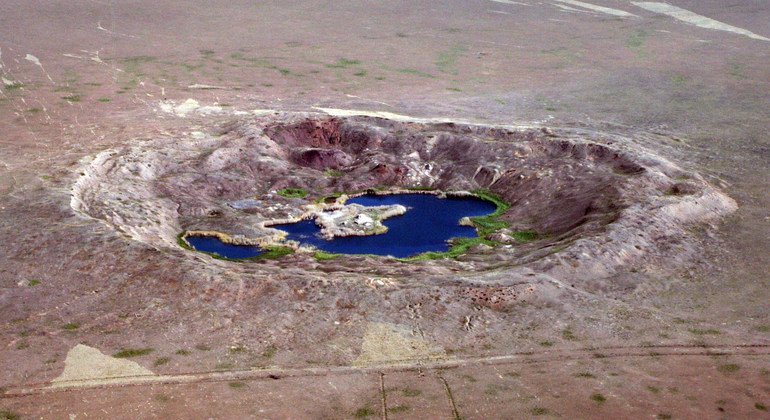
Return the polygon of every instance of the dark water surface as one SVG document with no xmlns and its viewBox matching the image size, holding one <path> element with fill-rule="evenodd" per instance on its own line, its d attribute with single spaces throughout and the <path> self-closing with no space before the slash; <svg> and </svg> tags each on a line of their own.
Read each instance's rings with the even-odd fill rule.
<svg viewBox="0 0 770 420">
<path fill-rule="evenodd" d="M 190 236 L 185 238 L 190 245 L 196 250 L 216 254 L 225 258 L 236 259 L 250 258 L 255 257 L 263 253 L 263 250 L 257 246 L 243 245 L 235 245 L 222 242 L 219 238 L 211 236 Z"/>
<path fill-rule="evenodd" d="M 449 249 L 448 239 L 458 237 L 476 237 L 476 230 L 472 227 L 459 225 L 460 218 L 467 216 L 471 217 L 492 214 L 496 209 L 496 205 L 488 201 L 475 198 L 448 198 L 442 199 L 430 194 L 398 194 L 394 195 L 366 195 L 348 200 L 346 204 L 357 204 L 365 206 L 375 206 L 399 204 L 408 208 L 404 215 L 389 218 L 382 223 L 388 227 L 388 232 L 380 235 L 341 237 L 330 240 L 326 240 L 319 236 L 320 230 L 312 219 L 292 224 L 277 225 L 272 227 L 289 232 L 288 239 L 314 246 L 320 250 L 332 253 L 388 255 L 401 258 L 432 251 L 443 252 Z"/>
<path fill-rule="evenodd" d="M 389 228 L 387 233 L 378 235 L 339 237 L 329 241 L 320 236 L 320 229 L 312 219 L 290 224 L 275 225 L 271 227 L 288 232 L 287 239 L 313 246 L 320 250 L 332 253 L 388 255 L 400 258 L 412 256 L 426 252 L 443 252 L 449 249 L 448 239 L 459 237 L 476 237 L 476 230 L 472 227 L 458 225 L 461 218 L 487 215 L 496 211 L 496 205 L 491 202 L 472 197 L 462 198 L 439 198 L 430 194 L 397 194 L 393 195 L 366 195 L 348 200 L 347 204 L 357 204 L 365 206 L 376 206 L 400 204 L 407 208 L 407 212 L 403 215 L 391 217 L 382 223 Z M 259 247 L 227 244 L 214 237 L 188 237 L 187 240 L 194 249 L 219 255 L 228 258 L 235 259 L 255 257 L 263 252 Z"/>
</svg>

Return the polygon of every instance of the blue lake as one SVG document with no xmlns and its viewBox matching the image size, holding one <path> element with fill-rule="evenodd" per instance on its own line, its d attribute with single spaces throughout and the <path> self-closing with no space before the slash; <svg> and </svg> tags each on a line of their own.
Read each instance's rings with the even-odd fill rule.
<svg viewBox="0 0 770 420">
<path fill-rule="evenodd" d="M 288 239 L 295 240 L 303 244 L 313 245 L 320 250 L 332 253 L 389 255 L 400 258 L 412 256 L 426 252 L 443 252 L 449 249 L 448 239 L 459 237 L 477 237 L 476 229 L 472 227 L 459 225 L 460 218 L 467 216 L 471 217 L 492 214 L 496 209 L 496 205 L 491 202 L 475 198 L 439 198 L 430 194 L 398 194 L 394 195 L 366 195 L 348 200 L 346 204 L 357 204 L 365 206 L 375 206 L 399 204 L 407 207 L 407 212 L 403 215 L 392 217 L 382 222 L 389 229 L 385 234 L 366 236 L 339 237 L 332 240 L 326 240 L 319 235 L 320 230 L 312 219 L 292 224 L 276 225 L 272 227 L 289 232 Z"/>
<path fill-rule="evenodd" d="M 460 237 L 477 237 L 476 229 L 472 227 L 458 225 L 461 218 L 487 215 L 496 211 L 496 205 L 491 202 L 471 197 L 440 198 L 431 194 L 397 194 L 393 195 L 365 195 L 348 200 L 346 204 L 357 204 L 365 206 L 376 206 L 400 204 L 407 208 L 407 213 L 382 221 L 389 228 L 385 234 L 365 236 L 338 237 L 329 241 L 320 236 L 320 229 L 312 219 L 295 223 L 271 226 L 289 233 L 287 239 L 296 241 L 305 245 L 311 245 L 322 251 L 341 254 L 362 254 L 387 255 L 400 258 L 408 257 L 427 252 L 443 252 L 449 249 L 448 239 Z M 234 245 L 223 243 L 216 237 L 186 237 L 193 249 L 216 254 L 231 259 L 248 258 L 258 256 L 262 252 L 259 247 L 254 246 Z"/>
<path fill-rule="evenodd" d="M 223 257 L 233 259 L 240 259 L 256 257 L 262 253 L 262 249 L 257 246 L 241 245 L 235 245 L 222 242 L 219 238 L 211 236 L 189 236 L 185 238 L 192 248 L 198 251 L 206 252 L 216 254 Z"/>
</svg>

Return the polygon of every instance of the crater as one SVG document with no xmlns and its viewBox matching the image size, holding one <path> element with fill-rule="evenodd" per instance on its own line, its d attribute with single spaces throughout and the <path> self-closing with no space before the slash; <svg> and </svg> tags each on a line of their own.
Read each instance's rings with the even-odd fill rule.
<svg viewBox="0 0 770 420">
<path fill-rule="evenodd" d="M 621 267 L 666 261 L 673 242 L 689 245 L 687 226 L 708 221 L 734 211 L 737 204 L 698 175 L 644 149 L 637 140 L 646 133 L 612 133 L 579 128 L 529 127 L 357 116 L 335 117 L 318 113 L 279 113 L 236 120 L 209 129 L 210 135 L 178 133 L 99 153 L 84 163 L 72 193 L 72 207 L 82 214 L 104 221 L 117 231 L 155 248 L 178 249 L 180 244 L 204 249 L 200 237 L 229 246 L 251 246 L 252 251 L 279 246 L 290 249 L 275 253 L 294 267 L 309 270 L 363 270 L 360 258 L 381 260 L 367 265 L 373 271 L 401 270 L 405 263 L 423 265 L 436 272 L 482 271 L 503 268 L 580 277 L 608 276 Z M 479 240 L 457 249 L 447 238 L 467 236 L 457 231 L 439 239 L 443 252 L 405 262 L 387 257 L 413 256 L 433 249 L 376 252 L 379 245 L 366 248 L 365 242 L 388 237 L 372 219 L 371 232 L 361 228 L 372 217 L 365 212 L 352 231 L 323 225 L 323 215 L 360 203 L 367 209 L 377 204 L 398 205 L 399 195 L 371 195 L 375 192 L 441 200 L 433 195 L 413 195 L 417 192 L 473 194 L 505 204 L 505 208 L 490 218 L 480 217 L 461 227 L 453 214 L 453 226 Z M 318 250 L 336 253 L 381 254 L 346 258 L 318 258 Z M 385 228 L 392 228 L 420 206 L 382 222 Z M 435 215 L 419 216 L 428 233 L 442 231 L 428 227 Z M 445 259 L 441 264 L 424 260 Z"/>
</svg>

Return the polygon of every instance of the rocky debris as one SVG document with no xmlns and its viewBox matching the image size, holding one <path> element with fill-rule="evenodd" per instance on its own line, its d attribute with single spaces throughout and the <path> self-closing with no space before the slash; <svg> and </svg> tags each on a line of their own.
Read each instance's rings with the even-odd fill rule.
<svg viewBox="0 0 770 420">
<path fill-rule="evenodd" d="M 256 209 L 262 206 L 263 204 L 261 201 L 253 199 L 245 199 L 241 200 L 232 201 L 227 204 L 234 209 L 239 210 L 243 210 Z"/>
</svg>

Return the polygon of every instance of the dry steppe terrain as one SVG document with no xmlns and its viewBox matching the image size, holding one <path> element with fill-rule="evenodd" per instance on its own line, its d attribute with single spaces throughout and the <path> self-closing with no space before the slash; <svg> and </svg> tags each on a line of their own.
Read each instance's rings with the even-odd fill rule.
<svg viewBox="0 0 770 420">
<path fill-rule="evenodd" d="M 770 67 L 770 6 L 759 0 L 671 0 L 666 3 L 618 0 L 232 1 L 5 0 L 0 5 L 0 275 L 0 418 L 677 418 L 768 418 L 770 411 Z M 371 256 L 328 257 L 301 250 L 279 258 L 240 262 L 222 260 L 180 247 L 179 235 L 186 231 L 224 232 L 252 239 L 272 234 L 265 221 L 292 219 L 329 194 L 375 189 L 428 187 L 448 191 L 489 191 L 512 206 L 500 219 L 506 224 L 456 258 L 410 261 Z M 285 198 L 275 193 L 287 187 L 308 190 L 307 198 Z"/>
</svg>

